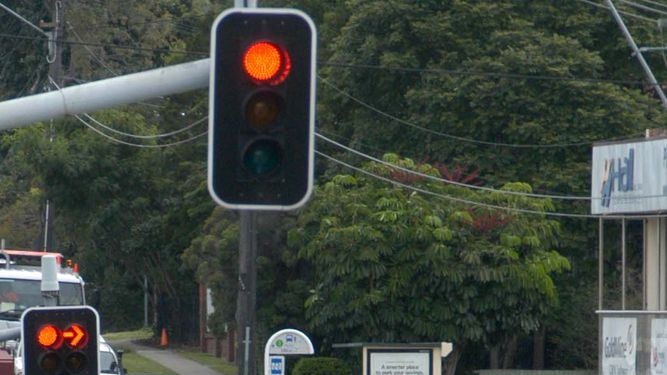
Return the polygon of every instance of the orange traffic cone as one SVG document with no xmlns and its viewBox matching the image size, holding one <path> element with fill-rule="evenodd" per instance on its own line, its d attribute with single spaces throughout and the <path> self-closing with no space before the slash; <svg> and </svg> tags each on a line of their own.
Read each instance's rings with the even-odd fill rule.
<svg viewBox="0 0 667 375">
<path fill-rule="evenodd" d="M 168 336 L 165 328 L 163 328 L 161 334 L 160 346 L 164 347 L 168 346 Z"/>
</svg>

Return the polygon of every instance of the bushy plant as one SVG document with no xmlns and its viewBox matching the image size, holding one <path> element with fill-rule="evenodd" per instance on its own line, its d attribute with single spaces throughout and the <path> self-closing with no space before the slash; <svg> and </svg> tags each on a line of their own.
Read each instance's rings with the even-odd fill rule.
<svg viewBox="0 0 667 375">
<path fill-rule="evenodd" d="M 291 375 L 352 375 L 352 371 L 347 367 L 343 361 L 337 358 L 327 357 L 313 357 L 311 358 L 303 358 L 298 361 L 294 367 Z"/>
</svg>

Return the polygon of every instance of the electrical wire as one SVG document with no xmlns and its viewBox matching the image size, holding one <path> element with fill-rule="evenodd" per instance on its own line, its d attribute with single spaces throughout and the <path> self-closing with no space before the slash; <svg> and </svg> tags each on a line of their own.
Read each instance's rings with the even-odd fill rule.
<svg viewBox="0 0 667 375">
<path fill-rule="evenodd" d="M 111 136 L 99 130 L 79 116 L 74 114 L 75 119 L 76 118 L 87 127 L 92 130 L 96 133 L 113 142 L 116 143 L 128 146 L 142 148 L 162 148 L 171 147 L 179 145 L 193 141 L 197 139 L 206 136 L 208 133 L 208 129 L 202 133 L 186 139 L 166 144 L 150 145 L 138 144 L 124 141 Z"/>
<path fill-rule="evenodd" d="M 588 196 L 552 195 L 520 192 L 502 190 L 486 187 L 467 184 L 430 175 L 391 163 L 374 157 L 330 139 L 320 133 L 314 133 L 317 137 L 328 143 L 366 159 L 386 166 L 395 169 L 417 176 L 431 180 L 465 188 L 494 193 L 534 198 L 541 198 L 569 200 L 580 200 L 589 201 L 592 199 L 601 200 L 601 197 L 592 198 Z"/>
<path fill-rule="evenodd" d="M 474 144 L 491 146 L 526 149 L 533 149 L 577 147 L 590 146 L 594 141 L 553 144 L 515 144 L 498 142 L 484 141 L 465 137 L 457 136 L 427 128 L 402 119 L 381 110 L 355 97 L 334 85 L 332 83 L 318 75 L 317 77 L 321 82 L 335 90 L 339 94 L 376 113 L 393 121 L 427 133 L 458 141 Z"/>
<path fill-rule="evenodd" d="M 639 4 L 631 1 L 625 0 L 619 0 L 620 2 L 629 6 L 632 7 L 651 12 L 656 13 L 662 15 L 667 15 L 667 12 L 646 6 L 646 5 Z"/>
<path fill-rule="evenodd" d="M 198 56 L 209 56 L 209 51 L 179 50 L 164 48 L 154 48 L 154 49 L 121 45 L 86 42 L 79 42 L 71 40 L 64 40 L 60 43 L 72 45 L 83 45 L 101 47 L 105 47 L 138 51 L 140 52 L 155 53 L 171 53 Z M 38 40 L 49 41 L 43 38 L 37 37 L 20 36 L 20 35 L 5 33 L 0 33 L 0 37 L 24 40 Z"/>
<path fill-rule="evenodd" d="M 378 175 L 335 158 L 325 153 L 316 150 L 315 153 L 329 160 L 345 167 L 379 180 L 404 188 L 420 193 L 455 202 L 470 205 L 503 211 L 514 212 L 522 214 L 533 214 L 543 216 L 594 219 L 600 219 L 601 217 L 607 219 L 621 219 L 630 217 L 645 218 L 658 218 L 667 217 L 667 214 L 645 215 L 602 215 L 582 214 L 532 210 L 513 207 L 494 205 L 466 199 L 459 198 L 448 195 L 438 193 L 406 184 L 400 182 L 383 176 Z"/>
<path fill-rule="evenodd" d="M 82 114 L 99 126 L 107 130 L 120 135 L 132 138 L 141 139 L 157 139 L 176 135 L 186 131 L 203 122 L 208 119 L 208 115 L 180 129 L 171 132 L 154 135 L 138 135 L 120 131 L 104 124 L 94 118 L 87 113 Z M 119 143 L 132 146 L 153 148 L 160 147 L 166 147 L 176 145 L 190 141 L 200 137 L 208 133 L 208 131 L 182 141 L 174 142 L 169 144 L 157 145 L 144 145 L 136 144 L 116 139 L 103 132 L 84 120 L 79 115 L 73 115 L 80 121 L 93 130 L 102 135 Z M 62 88 L 49 76 L 50 83 L 58 90 Z"/>
<path fill-rule="evenodd" d="M 558 81 L 565 81 L 604 84 L 614 84 L 638 86 L 640 87 L 644 85 L 643 81 L 629 80 L 597 79 L 593 78 L 573 77 L 542 75 L 536 75 L 516 73 L 485 72 L 481 71 L 432 68 L 416 68 L 393 66 L 362 64 L 355 64 L 340 62 L 322 61 L 318 61 L 318 65 L 338 68 L 357 69 L 380 70 L 392 71 L 406 73 L 417 73 L 419 74 L 428 73 L 461 76 L 479 76 L 491 78 L 499 78 L 529 80 Z"/>
<path fill-rule="evenodd" d="M 619 11 L 619 13 L 623 14 L 629 17 L 634 18 L 645 21 L 655 24 L 656 21 L 653 19 L 632 13 L 624 11 Z M 586 0 L 576 0 L 596 7 L 605 9 L 609 10 L 609 7 L 605 5 L 593 2 L 594 1 Z"/>
<path fill-rule="evenodd" d="M 87 113 L 84 113 L 84 116 L 97 125 L 107 130 L 122 136 L 138 139 L 157 139 L 161 138 L 168 137 L 179 134 L 188 130 L 200 124 L 208 119 L 208 116 L 204 116 L 204 117 L 180 129 L 171 132 L 154 135 L 138 135 L 125 132 L 116 129 L 102 123 L 91 116 Z"/>
<path fill-rule="evenodd" d="M 650 0 L 640 0 L 643 1 L 645 3 L 647 3 L 653 5 L 667 8 L 667 4 L 665 4 L 658 2 Z"/>
<path fill-rule="evenodd" d="M 324 141 L 353 154 L 393 169 L 399 170 L 413 175 L 434 181 L 461 187 L 476 190 L 499 194 L 510 195 L 532 198 L 559 200 L 582 201 L 598 201 L 604 199 L 603 197 L 579 196 L 560 194 L 562 195 L 531 193 L 519 192 L 502 190 L 486 187 L 469 184 L 464 183 L 430 175 L 394 164 L 369 155 L 330 139 L 319 133 L 315 133 L 315 136 Z M 663 193 L 658 195 L 642 196 L 641 199 L 647 199 L 664 197 Z"/>
<path fill-rule="evenodd" d="M 1 3 L 0 2 L 0 7 L 20 20 L 38 32 L 48 38 L 50 38 L 50 35 L 42 30 L 42 29 L 35 25 L 31 22 L 5 5 Z"/>
</svg>

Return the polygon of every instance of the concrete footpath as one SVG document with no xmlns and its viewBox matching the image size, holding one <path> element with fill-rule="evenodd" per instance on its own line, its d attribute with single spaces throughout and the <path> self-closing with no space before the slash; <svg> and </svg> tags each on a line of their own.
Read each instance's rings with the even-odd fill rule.
<svg viewBox="0 0 667 375">
<path fill-rule="evenodd" d="M 167 349 L 162 349 L 145 346 L 129 341 L 124 341 L 121 346 L 129 349 L 141 356 L 142 356 L 158 363 L 167 368 L 181 375 L 222 375 L 222 373 L 216 371 L 199 363 L 186 358 L 180 355 L 175 351 Z M 130 372 L 128 375 L 132 375 Z"/>
</svg>

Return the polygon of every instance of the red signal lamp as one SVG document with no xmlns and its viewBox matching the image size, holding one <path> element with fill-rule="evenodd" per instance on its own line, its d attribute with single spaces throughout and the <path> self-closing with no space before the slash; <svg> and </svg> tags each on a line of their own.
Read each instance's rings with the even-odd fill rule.
<svg viewBox="0 0 667 375">
<path fill-rule="evenodd" d="M 246 50 L 243 57 L 243 68 L 246 74 L 254 80 L 260 83 L 264 83 L 272 85 L 277 85 L 283 82 L 289 74 L 291 69 L 291 61 L 289 55 L 286 51 L 275 44 L 267 41 L 261 41 L 251 44 Z"/>
<path fill-rule="evenodd" d="M 88 341 L 88 334 L 86 330 L 81 326 L 77 324 L 71 324 L 62 334 L 63 338 L 70 347 L 75 348 L 81 348 L 85 347 Z"/>
<path fill-rule="evenodd" d="M 62 342 L 62 338 L 60 330 L 55 326 L 50 324 L 46 324 L 39 329 L 37 335 L 37 340 L 39 345 L 45 348 L 51 348 L 56 349 L 61 346 Z"/>
</svg>

